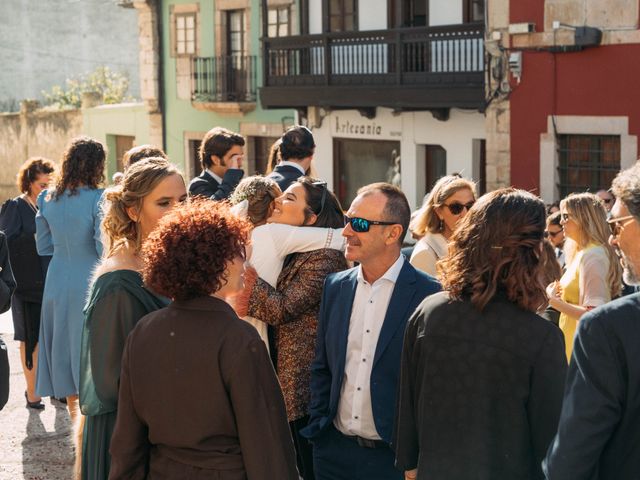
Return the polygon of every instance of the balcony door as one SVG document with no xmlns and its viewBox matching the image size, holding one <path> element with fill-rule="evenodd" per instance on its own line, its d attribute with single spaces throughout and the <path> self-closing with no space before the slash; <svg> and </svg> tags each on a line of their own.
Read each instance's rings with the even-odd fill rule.
<svg viewBox="0 0 640 480">
<path fill-rule="evenodd" d="M 226 13 L 226 24 L 227 28 L 226 43 L 227 48 L 226 55 L 222 60 L 220 67 L 220 72 L 222 75 L 225 86 L 226 97 L 225 101 L 244 101 L 249 93 L 248 82 L 248 64 L 247 47 L 245 43 L 245 10 L 228 10 Z"/>
</svg>

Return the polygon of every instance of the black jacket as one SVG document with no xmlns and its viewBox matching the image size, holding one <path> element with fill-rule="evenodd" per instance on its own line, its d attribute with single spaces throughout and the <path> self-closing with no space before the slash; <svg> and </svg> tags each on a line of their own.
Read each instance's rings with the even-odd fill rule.
<svg viewBox="0 0 640 480">
<path fill-rule="evenodd" d="M 468 300 L 454 301 L 444 292 L 429 297 L 419 306 L 407 325 L 403 346 L 397 427 L 396 466 L 402 470 L 418 469 L 418 479 L 445 480 L 543 479 L 541 463 L 557 429 L 566 371 L 566 363 L 562 333 L 556 326 L 533 313 L 522 309 L 507 300 L 506 295 L 495 298 L 480 313 Z"/>
<path fill-rule="evenodd" d="M 0 232 L 0 313 L 6 312 L 11 307 L 11 298 L 16 286 L 9 260 L 8 244 L 4 233 Z"/>
<path fill-rule="evenodd" d="M 274 180 L 278 184 L 282 191 L 286 190 L 292 183 L 300 177 L 304 175 L 299 169 L 293 166 L 289 165 L 277 165 L 274 169 L 267 177 Z"/>
<path fill-rule="evenodd" d="M 240 169 L 230 169 L 226 171 L 221 185 L 208 173 L 204 171 L 197 177 L 193 178 L 189 184 L 189 193 L 192 197 L 197 195 L 211 198 L 213 200 L 223 200 L 229 197 L 244 175 L 244 171 Z"/>
<path fill-rule="evenodd" d="M 567 379 L 567 383 L 558 432 L 550 448 L 543 468 L 548 479 L 595 480 L 640 479 L 640 294 L 633 294 L 604 305 L 584 315 L 579 322 Z"/>
</svg>

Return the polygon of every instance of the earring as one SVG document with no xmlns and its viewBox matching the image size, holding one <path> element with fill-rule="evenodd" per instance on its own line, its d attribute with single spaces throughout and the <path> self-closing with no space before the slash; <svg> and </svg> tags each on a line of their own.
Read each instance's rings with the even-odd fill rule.
<svg viewBox="0 0 640 480">
<path fill-rule="evenodd" d="M 439 231 L 444 231 L 445 225 L 444 227 L 444 222 L 442 218 L 440 218 L 439 223 Z"/>
</svg>

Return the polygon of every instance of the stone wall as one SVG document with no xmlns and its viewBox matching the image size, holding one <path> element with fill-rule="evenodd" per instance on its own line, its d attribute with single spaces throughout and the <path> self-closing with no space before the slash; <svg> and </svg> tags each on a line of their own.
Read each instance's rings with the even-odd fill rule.
<svg viewBox="0 0 640 480">
<path fill-rule="evenodd" d="M 81 134 L 83 126 L 81 110 L 52 111 L 36 110 L 37 105 L 31 102 L 22 102 L 20 113 L 0 114 L 0 202 L 17 195 L 16 176 L 19 168 L 26 159 L 33 156 L 41 156 L 51 159 L 59 165 L 65 148 L 70 139 Z"/>
<path fill-rule="evenodd" d="M 509 45 L 508 31 L 509 19 L 509 0 L 495 0 L 488 3 L 488 22 L 487 31 L 489 32 L 491 45 L 487 44 L 487 50 L 491 59 L 487 75 L 494 75 L 500 70 L 503 84 L 498 85 L 499 78 L 492 77 L 491 82 L 487 83 L 487 96 L 494 96 L 486 111 L 485 127 L 486 131 L 486 187 L 488 191 L 511 185 L 510 124 L 510 103 L 508 99 L 509 86 L 507 64 L 508 56 L 503 49 Z"/>
</svg>

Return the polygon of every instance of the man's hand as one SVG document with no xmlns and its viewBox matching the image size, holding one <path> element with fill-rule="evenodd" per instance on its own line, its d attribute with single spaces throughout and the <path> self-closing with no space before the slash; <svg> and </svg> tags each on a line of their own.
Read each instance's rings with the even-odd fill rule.
<svg viewBox="0 0 640 480">
<path fill-rule="evenodd" d="M 229 159 L 227 166 L 230 168 L 239 169 L 241 169 L 243 164 L 243 160 L 244 156 L 239 154 L 235 154 L 237 155 L 232 155 Z"/>
</svg>

